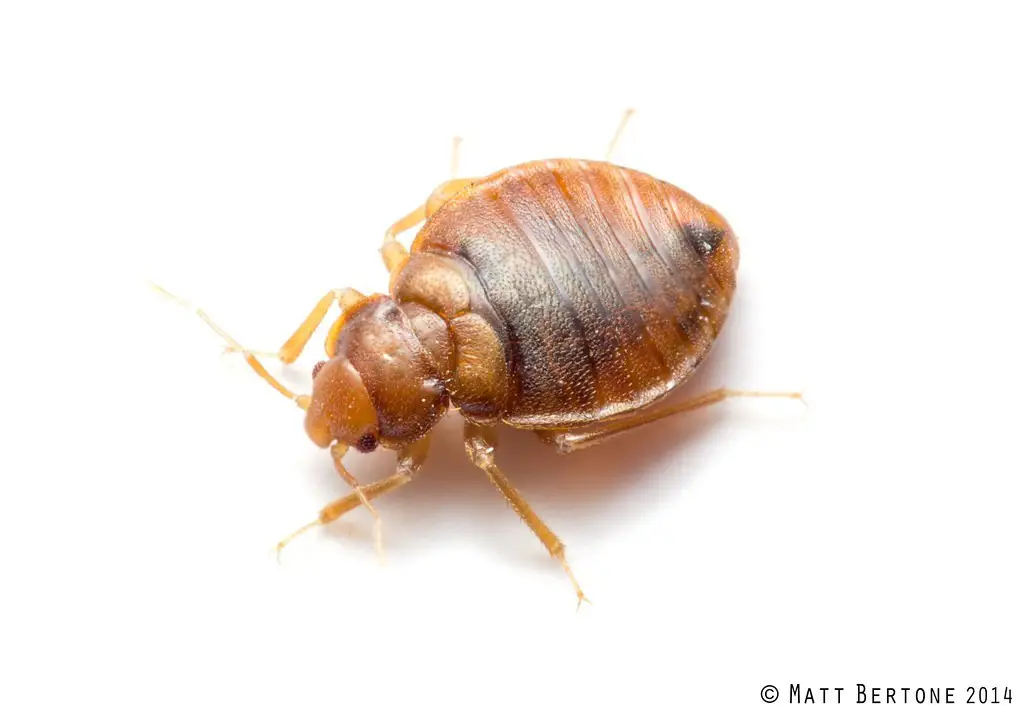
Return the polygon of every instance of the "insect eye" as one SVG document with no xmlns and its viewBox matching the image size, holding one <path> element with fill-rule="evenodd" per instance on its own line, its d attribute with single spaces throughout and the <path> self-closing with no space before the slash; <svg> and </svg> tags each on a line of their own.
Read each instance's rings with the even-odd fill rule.
<svg viewBox="0 0 1023 712">
<path fill-rule="evenodd" d="M 358 451 L 365 453 L 369 453 L 376 449 L 378 442 L 376 436 L 370 433 L 366 433 L 360 437 L 355 446 Z"/>
<path fill-rule="evenodd" d="M 324 366 L 326 362 L 324 361 L 320 361 L 313 366 L 312 372 L 312 376 L 314 380 L 318 374 Z"/>
</svg>

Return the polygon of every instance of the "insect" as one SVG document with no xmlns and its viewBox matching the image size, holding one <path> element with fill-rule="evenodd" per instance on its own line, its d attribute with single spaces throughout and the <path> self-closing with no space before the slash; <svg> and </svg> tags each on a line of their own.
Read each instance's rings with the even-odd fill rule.
<svg viewBox="0 0 1023 712">
<path fill-rule="evenodd" d="M 200 310 L 195 311 L 269 384 L 305 411 L 305 430 L 314 444 L 330 451 L 335 468 L 353 492 L 325 506 L 315 520 L 279 543 L 278 551 L 305 530 L 332 522 L 361 505 L 373 515 L 376 546 L 381 547 L 380 518 L 371 501 L 412 481 L 427 457 L 431 430 L 451 407 L 465 418 L 464 446 L 471 462 L 482 470 L 567 573 L 580 603 L 586 599 L 565 557 L 565 547 L 497 466 L 494 427 L 500 423 L 533 431 L 564 454 L 594 445 L 653 421 L 739 396 L 801 397 L 797 394 L 718 389 L 675 405 L 656 403 L 691 375 L 710 350 L 725 321 L 734 292 L 739 254 L 734 231 L 717 211 L 664 181 L 607 162 L 631 112 L 624 115 L 603 162 L 564 159 L 528 162 L 481 178 L 454 178 L 441 184 L 425 202 L 386 230 L 381 255 L 390 276 L 390 293 L 367 296 L 352 289 L 335 289 L 324 295 L 289 339 L 272 355 L 245 349 Z M 335 302 L 341 310 L 326 336 L 326 359 L 314 367 L 311 395 L 296 395 L 266 371 L 258 357 L 269 355 L 294 363 Z M 367 453 L 380 446 L 397 451 L 396 472 L 378 482 L 362 485 L 341 463 L 349 449 Z M 397 239 L 399 234 L 425 221 L 408 251 Z"/>
</svg>

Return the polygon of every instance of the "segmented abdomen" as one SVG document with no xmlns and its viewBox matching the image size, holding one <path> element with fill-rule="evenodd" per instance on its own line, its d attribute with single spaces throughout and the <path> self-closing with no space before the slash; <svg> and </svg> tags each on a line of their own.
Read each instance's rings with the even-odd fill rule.
<svg viewBox="0 0 1023 712">
<path fill-rule="evenodd" d="M 504 419 L 513 425 L 532 428 L 562 428 L 602 419 L 647 405 L 681 382 L 705 356 L 724 321 L 734 289 L 738 250 L 733 233 L 720 215 L 677 188 L 642 173 L 604 163 L 567 160 L 526 163 L 489 176 L 452 199 L 433 215 L 416 239 L 415 250 L 458 256 L 475 271 L 503 336 L 512 384 Z"/>
</svg>

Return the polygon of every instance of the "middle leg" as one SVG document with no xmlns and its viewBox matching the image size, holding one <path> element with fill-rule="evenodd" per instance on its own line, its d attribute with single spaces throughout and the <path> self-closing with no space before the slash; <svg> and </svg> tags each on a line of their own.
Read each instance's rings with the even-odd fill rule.
<svg viewBox="0 0 1023 712">
<path fill-rule="evenodd" d="M 440 185 L 431 193 L 426 202 L 398 220 L 387 229 L 380 251 L 385 267 L 392 276 L 402 267 L 409 257 L 409 252 L 397 239 L 398 235 L 414 227 L 430 217 L 448 200 L 458 192 L 478 179 L 472 178 L 457 178 L 461 137 L 454 137 L 452 145 L 451 168 L 451 178 Z"/>
<path fill-rule="evenodd" d="M 557 559 L 570 579 L 576 593 L 579 606 L 584 601 L 588 602 L 567 562 L 564 552 L 564 544 L 533 510 L 518 491 L 511 484 L 497 466 L 494 459 L 495 439 L 492 431 L 467 421 L 465 431 L 465 447 L 470 460 L 487 474 L 491 481 L 501 492 L 508 503 L 545 546 L 552 558 Z"/>
</svg>

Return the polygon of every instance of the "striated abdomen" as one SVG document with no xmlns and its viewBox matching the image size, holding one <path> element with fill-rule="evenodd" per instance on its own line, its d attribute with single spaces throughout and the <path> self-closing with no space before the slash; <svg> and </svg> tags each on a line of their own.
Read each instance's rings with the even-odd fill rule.
<svg viewBox="0 0 1023 712">
<path fill-rule="evenodd" d="M 487 177 L 447 202 L 430 218 L 414 242 L 413 253 L 431 253 L 453 259 L 477 285 L 470 308 L 491 322 L 502 341 L 508 368 L 508 387 L 500 418 L 513 425 L 530 428 L 563 428 L 592 422 L 648 405 L 686 378 L 708 352 L 725 319 L 734 289 L 738 250 L 733 233 L 720 215 L 679 189 L 638 172 L 604 163 L 557 160 L 522 164 Z"/>
</svg>

